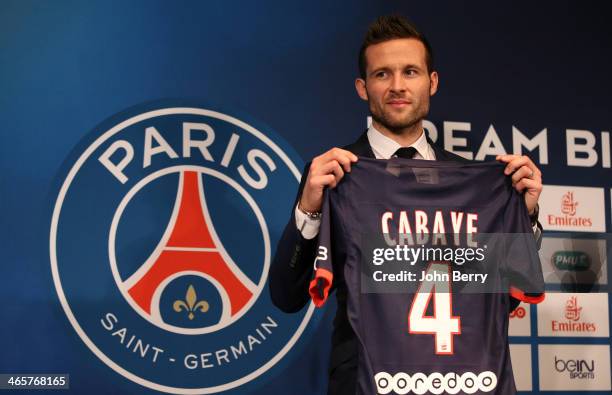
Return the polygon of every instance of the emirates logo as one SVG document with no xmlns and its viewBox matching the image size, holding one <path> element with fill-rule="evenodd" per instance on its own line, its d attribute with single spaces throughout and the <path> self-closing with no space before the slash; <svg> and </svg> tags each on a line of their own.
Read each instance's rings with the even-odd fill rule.
<svg viewBox="0 0 612 395">
<path fill-rule="evenodd" d="M 567 215 L 574 216 L 576 213 L 576 208 L 578 204 L 578 202 L 574 201 L 573 192 L 568 191 L 567 193 L 562 196 L 561 203 L 561 209 L 562 213 Z"/>
<path fill-rule="evenodd" d="M 598 330 L 596 322 L 590 322 L 588 313 L 586 317 L 581 317 L 582 309 L 584 309 L 578 305 L 578 296 L 574 295 L 569 297 L 565 302 L 564 321 L 551 320 L 551 328 L 553 333 L 594 333 Z"/>
<path fill-rule="evenodd" d="M 579 203 L 575 200 L 574 195 L 575 191 L 565 190 L 565 193 L 561 197 L 561 211 L 562 215 L 560 216 L 552 214 L 547 214 L 545 218 L 546 224 L 552 227 L 562 230 L 581 230 L 586 229 L 590 230 L 593 229 L 593 218 L 589 216 L 581 216 L 577 215 L 577 207 Z M 589 204 L 586 208 L 588 212 L 590 201 Z"/>
<path fill-rule="evenodd" d="M 576 321 L 580 320 L 580 314 L 582 309 L 583 308 L 578 306 L 577 296 L 573 296 L 568 299 L 565 306 L 565 318 L 569 320 Z"/>
</svg>

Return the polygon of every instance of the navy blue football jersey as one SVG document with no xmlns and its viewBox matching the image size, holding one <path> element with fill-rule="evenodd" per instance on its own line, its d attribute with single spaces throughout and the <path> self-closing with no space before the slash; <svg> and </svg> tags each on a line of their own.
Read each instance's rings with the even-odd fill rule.
<svg viewBox="0 0 612 395">
<path fill-rule="evenodd" d="M 358 340 L 358 394 L 458 394 L 515 394 L 515 389 L 508 344 L 509 294 L 527 303 L 537 303 L 544 298 L 544 283 L 534 238 L 523 197 L 512 187 L 510 178 L 503 174 L 504 165 L 497 162 L 465 163 L 400 159 L 380 160 L 360 158 L 335 189 L 325 190 L 314 277 L 310 286 L 311 297 L 316 306 L 322 306 L 333 289 L 341 283 L 347 288 L 347 315 Z"/>
</svg>

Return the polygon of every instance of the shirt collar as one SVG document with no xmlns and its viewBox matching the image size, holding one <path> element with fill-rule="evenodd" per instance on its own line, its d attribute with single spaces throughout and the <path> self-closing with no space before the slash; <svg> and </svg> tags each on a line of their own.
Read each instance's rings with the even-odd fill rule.
<svg viewBox="0 0 612 395">
<path fill-rule="evenodd" d="M 377 159 L 388 159 L 402 146 L 398 143 L 380 132 L 372 125 L 368 130 L 367 133 L 368 140 Z M 431 159 L 430 147 L 424 131 L 422 131 L 420 137 L 413 143 L 409 146 L 416 149 L 421 158 L 426 159 Z"/>
</svg>

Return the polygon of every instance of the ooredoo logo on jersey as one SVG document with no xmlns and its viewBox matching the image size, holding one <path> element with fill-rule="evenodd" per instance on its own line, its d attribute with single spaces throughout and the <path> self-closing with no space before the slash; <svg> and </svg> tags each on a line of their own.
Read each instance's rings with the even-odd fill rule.
<svg viewBox="0 0 612 395">
<path fill-rule="evenodd" d="M 59 189 L 52 216 L 50 234 L 50 259 L 55 286 L 65 313 L 78 335 L 94 354 L 115 371 L 138 384 L 161 391 L 177 393 L 214 393 L 231 389 L 255 379 L 273 367 L 295 344 L 312 316 L 313 305 L 296 315 L 282 314 L 272 306 L 266 286 L 272 251 L 284 225 L 299 179 L 299 159 L 288 146 L 269 130 L 227 113 L 181 102 L 145 104 L 113 117 L 93 132 L 71 160 Z"/>
</svg>

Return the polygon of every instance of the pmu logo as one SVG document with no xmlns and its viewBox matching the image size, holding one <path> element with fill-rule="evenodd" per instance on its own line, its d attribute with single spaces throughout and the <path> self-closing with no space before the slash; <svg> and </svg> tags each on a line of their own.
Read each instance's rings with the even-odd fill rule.
<svg viewBox="0 0 612 395">
<path fill-rule="evenodd" d="M 588 254 L 582 251 L 571 251 L 563 250 L 554 252 L 551 258 L 552 263 L 556 268 L 560 270 L 575 271 L 585 271 L 589 269 L 591 265 L 591 260 Z"/>
<path fill-rule="evenodd" d="M 274 367 L 295 345 L 312 316 L 312 304 L 298 315 L 285 315 L 275 309 L 265 288 L 272 250 L 285 224 L 299 179 L 298 158 L 289 147 L 269 130 L 222 112 L 183 103 L 164 102 L 139 107 L 113 117 L 95 130 L 68 161 L 53 211 L 50 235 L 50 255 L 53 278 L 63 309 L 78 335 L 96 356 L 121 375 L 141 385 L 160 391 L 189 394 L 222 392 L 251 382 Z"/>
</svg>

